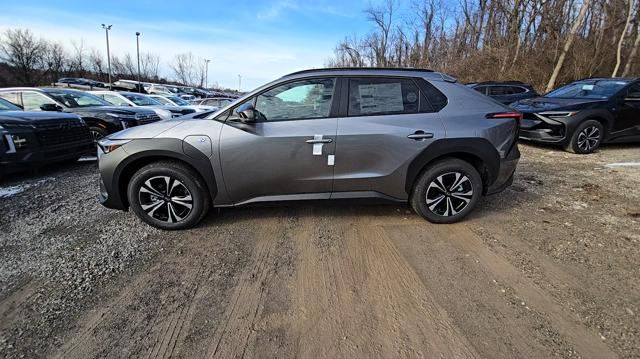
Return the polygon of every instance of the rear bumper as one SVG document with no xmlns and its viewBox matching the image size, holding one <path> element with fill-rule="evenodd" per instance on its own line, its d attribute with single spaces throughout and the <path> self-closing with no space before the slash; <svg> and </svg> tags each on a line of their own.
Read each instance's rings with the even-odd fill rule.
<svg viewBox="0 0 640 359">
<path fill-rule="evenodd" d="M 496 179 L 487 189 L 485 193 L 487 195 L 489 195 L 501 192 L 512 184 L 515 171 L 520 158 L 520 152 L 516 143 L 513 148 L 505 158 L 500 161 L 500 167 Z"/>
</svg>

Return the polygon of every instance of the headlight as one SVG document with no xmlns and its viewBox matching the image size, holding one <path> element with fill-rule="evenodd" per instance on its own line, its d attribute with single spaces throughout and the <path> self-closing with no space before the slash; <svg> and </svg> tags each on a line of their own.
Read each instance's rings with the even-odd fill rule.
<svg viewBox="0 0 640 359">
<path fill-rule="evenodd" d="M 170 111 L 163 109 L 156 108 L 154 110 L 159 117 L 164 120 L 167 120 L 172 118 L 172 114 Z"/>
<path fill-rule="evenodd" d="M 132 140 L 119 140 L 103 139 L 99 141 L 98 140 L 98 145 L 101 150 L 105 154 L 112 152 L 122 146 L 131 141 Z"/>
<path fill-rule="evenodd" d="M 539 113 L 540 115 L 552 118 L 564 118 L 572 116 L 578 113 L 577 111 L 546 111 L 548 112 L 543 112 Z"/>
</svg>

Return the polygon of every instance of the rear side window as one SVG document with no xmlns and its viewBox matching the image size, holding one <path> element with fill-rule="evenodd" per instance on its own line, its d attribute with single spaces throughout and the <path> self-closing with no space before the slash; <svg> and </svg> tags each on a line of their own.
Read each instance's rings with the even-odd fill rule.
<svg viewBox="0 0 640 359">
<path fill-rule="evenodd" d="M 517 86 L 513 86 L 512 88 L 512 92 L 515 94 L 523 93 L 527 91 L 527 89 L 522 87 Z"/>
<path fill-rule="evenodd" d="M 491 86 L 489 89 L 489 95 L 494 96 L 509 95 L 514 94 L 513 87 L 511 86 Z"/>
<path fill-rule="evenodd" d="M 20 94 L 17 92 L 2 92 L 4 93 L 0 93 L 0 97 L 1 97 L 10 102 L 16 104 L 21 105 Z"/>
<path fill-rule="evenodd" d="M 487 87 L 488 86 L 477 86 L 479 87 L 474 87 L 473 89 L 485 95 L 486 95 Z"/>
<path fill-rule="evenodd" d="M 414 82 L 410 79 L 378 78 L 354 78 L 349 80 L 349 103 L 348 116 L 373 115 L 402 114 L 410 114 L 420 112 L 420 93 L 418 88 Z"/>
</svg>

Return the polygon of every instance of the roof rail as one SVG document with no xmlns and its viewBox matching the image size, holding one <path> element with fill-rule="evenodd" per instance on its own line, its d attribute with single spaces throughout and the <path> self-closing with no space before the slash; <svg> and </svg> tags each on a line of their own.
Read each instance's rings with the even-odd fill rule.
<svg viewBox="0 0 640 359">
<path fill-rule="evenodd" d="M 334 67 L 330 68 L 322 68 L 303 70 L 287 74 L 287 76 L 291 75 L 295 75 L 313 72 L 320 72 L 339 71 L 346 70 L 344 71 L 352 70 L 350 71 L 357 70 L 361 70 L 365 71 L 370 70 L 384 70 L 397 71 L 420 72 L 424 72 L 433 73 L 434 71 L 429 69 L 413 68 L 408 68 L 380 67 Z"/>
</svg>

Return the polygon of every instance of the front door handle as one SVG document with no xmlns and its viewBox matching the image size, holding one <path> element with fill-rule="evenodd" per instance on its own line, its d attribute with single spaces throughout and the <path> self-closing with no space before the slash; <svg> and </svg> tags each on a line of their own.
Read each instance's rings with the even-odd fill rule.
<svg viewBox="0 0 640 359">
<path fill-rule="evenodd" d="M 423 131 L 419 130 L 414 133 L 407 136 L 407 138 L 415 140 L 420 140 L 429 139 L 434 137 L 434 134 L 432 133 L 426 133 Z"/>
<path fill-rule="evenodd" d="M 306 140 L 306 143 L 312 144 L 325 143 L 331 143 L 333 140 L 329 138 L 325 138 L 327 139 L 312 139 Z"/>
</svg>

